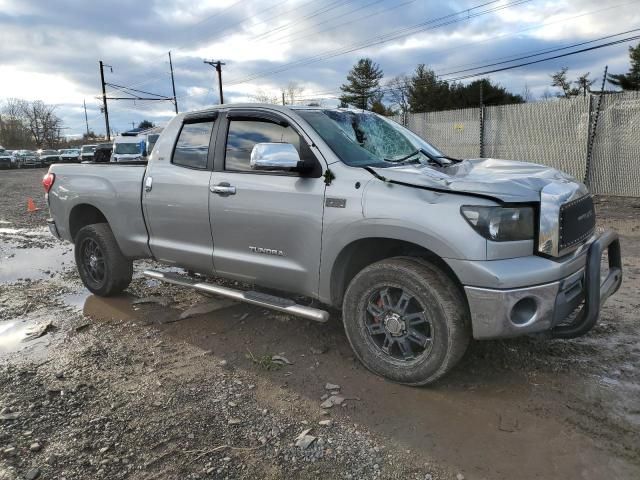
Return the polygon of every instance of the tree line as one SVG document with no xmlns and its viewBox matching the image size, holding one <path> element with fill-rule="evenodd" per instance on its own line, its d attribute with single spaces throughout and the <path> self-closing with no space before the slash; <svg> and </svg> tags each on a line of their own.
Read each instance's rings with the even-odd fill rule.
<svg viewBox="0 0 640 480">
<path fill-rule="evenodd" d="M 0 146 L 10 149 L 54 148 L 61 142 L 62 120 L 55 114 L 55 106 L 49 105 L 40 100 L 31 101 L 11 98 L 6 100 L 0 108 Z"/>
<path fill-rule="evenodd" d="M 496 105 L 522 103 L 532 99 L 527 87 L 522 95 L 515 94 L 485 78 L 479 79 L 466 84 L 439 79 L 434 71 L 425 64 L 419 64 L 411 75 L 399 75 L 383 84 L 384 73 L 380 65 L 369 58 L 361 58 L 349 71 L 346 81 L 340 88 L 342 92 L 339 98 L 341 107 L 351 106 L 372 111 L 386 115 L 477 107 L 481 102 L 486 105 Z M 560 89 L 555 97 L 568 98 L 580 95 L 587 96 L 596 80 L 590 79 L 590 71 L 579 76 L 574 80 L 568 80 L 568 67 L 564 67 L 551 75 L 551 86 Z M 630 68 L 627 74 L 608 74 L 607 81 L 611 84 L 624 90 L 640 90 L 640 45 L 629 47 Z M 552 97 L 549 92 L 542 97 Z"/>
<path fill-rule="evenodd" d="M 344 107 L 349 106 L 369 110 L 386 115 L 400 113 L 419 112 L 477 107 L 482 99 L 482 103 L 494 105 L 517 103 L 522 103 L 526 100 L 521 95 L 512 93 L 503 87 L 485 78 L 465 84 L 439 79 L 434 71 L 425 64 L 419 64 L 411 75 L 399 75 L 382 85 L 384 75 L 380 66 L 370 58 L 361 58 L 348 73 L 346 82 L 341 87 L 340 105 Z"/>
</svg>

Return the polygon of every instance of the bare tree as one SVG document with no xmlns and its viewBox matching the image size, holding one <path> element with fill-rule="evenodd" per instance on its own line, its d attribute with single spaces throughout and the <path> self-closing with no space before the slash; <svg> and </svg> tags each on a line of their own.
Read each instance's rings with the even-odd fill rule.
<svg viewBox="0 0 640 480">
<path fill-rule="evenodd" d="M 586 93 L 590 91 L 590 87 L 594 84 L 596 80 L 589 79 L 590 71 L 577 78 L 576 82 L 575 82 L 579 91 L 581 90 L 583 94 L 583 97 L 586 97 Z"/>
<path fill-rule="evenodd" d="M 524 101 L 524 102 L 529 103 L 533 101 L 534 99 L 533 93 L 527 83 L 525 83 L 521 94 L 520 94 Z"/>
<path fill-rule="evenodd" d="M 60 132 L 62 128 L 62 121 L 55 113 L 55 106 L 48 105 L 39 100 L 31 101 L 20 99 L 7 99 L 2 108 L 3 117 L 0 133 L 4 143 L 13 145 L 17 148 L 34 147 L 55 147 L 60 140 Z"/>
<path fill-rule="evenodd" d="M 5 147 L 13 149 L 26 148 L 32 148 L 35 144 L 30 132 L 24 122 L 22 107 L 22 100 L 11 98 L 5 101 L 1 108 L 0 123 L 0 143 Z"/>
<path fill-rule="evenodd" d="M 552 82 L 552 86 L 561 88 L 563 92 L 561 96 L 568 98 L 579 95 L 582 92 L 584 98 L 590 90 L 590 88 L 596 81 L 589 79 L 590 71 L 578 77 L 574 82 L 567 79 L 568 67 L 563 67 L 562 69 L 552 75 L 551 74 Z M 577 86 L 572 87 L 573 83 Z"/>
<path fill-rule="evenodd" d="M 567 78 L 568 67 L 562 67 L 559 71 L 551 75 L 552 82 L 550 86 L 562 88 L 562 95 L 558 95 L 566 97 L 564 98 L 569 98 L 578 94 L 579 93 L 577 89 L 571 87 L 572 82 Z"/>
<path fill-rule="evenodd" d="M 401 114 L 405 114 L 409 112 L 410 109 L 409 94 L 411 86 L 411 78 L 404 74 L 395 77 L 390 80 L 387 85 L 389 97 L 393 106 L 394 104 L 399 109 Z"/>
<path fill-rule="evenodd" d="M 551 99 L 556 98 L 556 96 L 552 94 L 550 90 L 547 87 L 542 94 L 541 97 L 544 101 L 551 100 Z"/>
<path fill-rule="evenodd" d="M 285 104 L 291 105 L 295 104 L 298 99 L 302 94 L 305 89 L 300 86 L 295 82 L 292 81 L 281 91 L 285 101 Z"/>
<path fill-rule="evenodd" d="M 272 95 L 268 93 L 261 89 L 258 89 L 255 94 L 251 96 L 254 102 L 258 103 L 277 104 L 281 102 L 276 95 Z"/>
</svg>

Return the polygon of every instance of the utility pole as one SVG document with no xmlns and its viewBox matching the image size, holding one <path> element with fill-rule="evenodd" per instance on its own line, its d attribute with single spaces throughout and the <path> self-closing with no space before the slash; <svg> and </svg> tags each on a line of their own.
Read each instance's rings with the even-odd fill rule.
<svg viewBox="0 0 640 480">
<path fill-rule="evenodd" d="M 132 126 L 132 131 L 135 127 L 135 122 L 133 121 L 131 122 Z"/>
<path fill-rule="evenodd" d="M 222 65 L 225 65 L 225 63 L 218 61 L 206 61 L 206 60 L 203 62 L 212 66 L 216 69 L 218 75 L 219 93 L 220 104 L 224 103 L 223 99 L 222 80 Z"/>
<path fill-rule="evenodd" d="M 172 64 L 171 51 L 168 52 L 170 66 L 173 94 L 173 98 L 175 109 L 175 113 L 178 114 L 178 107 L 176 94 L 174 78 L 174 74 Z"/>
<path fill-rule="evenodd" d="M 284 106 L 286 105 L 285 98 L 285 93 L 283 89 L 282 94 L 282 105 Z"/>
<path fill-rule="evenodd" d="M 89 135 L 89 130 L 87 113 L 86 106 L 86 101 L 87 100 L 83 99 L 84 110 L 85 116 L 86 128 L 87 138 Z"/>
<path fill-rule="evenodd" d="M 104 113 L 105 117 L 106 135 L 107 141 L 110 141 L 110 133 L 107 102 L 103 67 L 106 66 L 113 68 L 109 65 L 105 65 L 102 61 L 99 61 L 101 81 L 103 102 Z"/>
<path fill-rule="evenodd" d="M 485 151 L 484 135 L 485 125 L 485 111 L 483 93 L 483 89 L 484 79 L 481 79 L 479 87 L 479 105 L 480 111 L 479 109 L 480 132 L 480 157 L 484 159 Z"/>
</svg>

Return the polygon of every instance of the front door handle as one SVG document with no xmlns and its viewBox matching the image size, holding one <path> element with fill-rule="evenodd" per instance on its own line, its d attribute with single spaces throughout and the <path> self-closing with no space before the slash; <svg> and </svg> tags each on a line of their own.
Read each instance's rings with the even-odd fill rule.
<svg viewBox="0 0 640 480">
<path fill-rule="evenodd" d="M 236 186 L 231 186 L 228 182 L 223 182 L 216 185 L 210 185 L 210 191 L 216 194 L 225 196 L 230 195 L 236 195 Z"/>
<path fill-rule="evenodd" d="M 152 177 L 148 176 L 145 180 L 145 190 L 146 192 L 150 192 L 152 189 Z"/>
</svg>

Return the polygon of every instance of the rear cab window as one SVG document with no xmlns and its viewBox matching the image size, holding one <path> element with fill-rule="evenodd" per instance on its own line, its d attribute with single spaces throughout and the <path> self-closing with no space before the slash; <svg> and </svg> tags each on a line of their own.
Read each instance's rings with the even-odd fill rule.
<svg viewBox="0 0 640 480">
<path fill-rule="evenodd" d="M 183 125 L 177 140 L 173 154 L 172 163 L 179 166 L 197 169 L 206 169 L 208 164 L 209 148 L 212 133 L 215 120 L 211 119 L 206 121 L 186 123 Z"/>
</svg>

